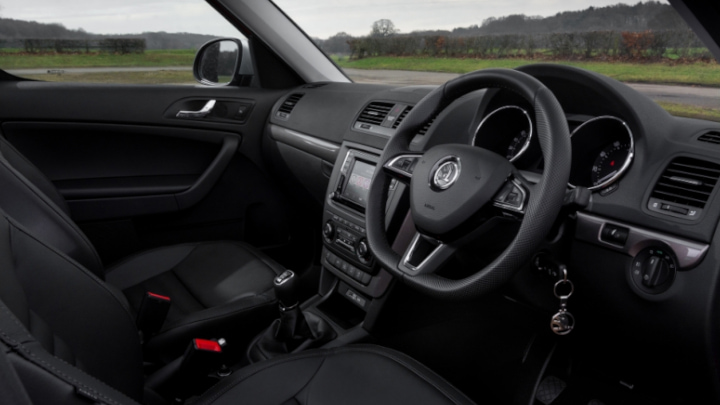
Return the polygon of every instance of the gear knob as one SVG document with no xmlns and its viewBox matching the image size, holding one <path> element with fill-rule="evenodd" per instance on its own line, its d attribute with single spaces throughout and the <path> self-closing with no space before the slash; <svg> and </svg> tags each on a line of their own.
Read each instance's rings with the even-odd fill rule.
<svg viewBox="0 0 720 405">
<path fill-rule="evenodd" d="M 290 309 L 294 307 L 298 304 L 297 285 L 297 279 L 293 271 L 289 270 L 286 270 L 274 279 L 274 288 L 275 294 L 279 301 L 282 308 L 285 309 Z"/>
</svg>

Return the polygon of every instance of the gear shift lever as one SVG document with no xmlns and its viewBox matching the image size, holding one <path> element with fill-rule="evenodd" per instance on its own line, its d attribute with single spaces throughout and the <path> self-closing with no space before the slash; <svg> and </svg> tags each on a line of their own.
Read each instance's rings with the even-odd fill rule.
<svg viewBox="0 0 720 405">
<path fill-rule="evenodd" d="M 297 280 L 293 271 L 289 270 L 285 270 L 282 274 L 278 275 L 274 280 L 274 286 L 275 294 L 279 301 L 282 312 L 293 309 L 297 306 L 299 301 L 297 291 Z"/>
<path fill-rule="evenodd" d="M 270 327 L 256 337 L 249 347 L 247 353 L 248 360 L 252 363 L 284 354 L 319 346 L 335 338 L 336 334 L 330 325 L 320 317 L 310 312 L 303 313 L 299 306 L 298 281 L 293 271 L 287 270 L 273 279 L 274 291 L 279 302 L 280 312 L 280 318 L 275 320 Z"/>
<path fill-rule="evenodd" d="M 299 301 L 297 291 L 297 280 L 293 271 L 286 270 L 274 279 L 274 290 L 279 302 L 281 316 L 280 321 L 275 334 L 275 338 L 281 341 L 289 341 L 295 339 L 306 339 L 312 336 L 305 318 L 299 307 Z"/>
</svg>

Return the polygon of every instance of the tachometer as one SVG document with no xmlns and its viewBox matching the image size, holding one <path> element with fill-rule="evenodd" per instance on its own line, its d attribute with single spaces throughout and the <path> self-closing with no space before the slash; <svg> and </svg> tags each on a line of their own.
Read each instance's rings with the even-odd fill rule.
<svg viewBox="0 0 720 405">
<path fill-rule="evenodd" d="M 511 162 L 517 158 L 522 153 L 524 148 L 526 148 L 529 141 L 530 133 L 529 131 L 522 129 L 520 133 L 513 137 L 507 149 L 506 158 Z"/>
<path fill-rule="evenodd" d="M 529 148 L 533 133 L 533 124 L 529 114 L 525 109 L 515 105 L 508 105 L 496 109 L 485 116 L 478 126 L 472 141 L 473 145 L 487 149 L 506 157 L 511 162 L 516 160 Z"/>
</svg>

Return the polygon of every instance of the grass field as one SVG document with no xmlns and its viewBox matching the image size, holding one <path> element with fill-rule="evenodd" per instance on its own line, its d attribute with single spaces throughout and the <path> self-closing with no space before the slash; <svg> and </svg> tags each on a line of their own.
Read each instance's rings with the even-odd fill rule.
<svg viewBox="0 0 720 405">
<path fill-rule="evenodd" d="M 35 75 L 24 75 L 24 77 L 31 79 L 53 82 L 98 83 L 121 84 L 197 84 L 191 71 L 173 71 L 161 70 L 159 71 L 137 72 L 118 72 L 96 73 L 67 73 L 60 75 L 49 74 Z"/>
<path fill-rule="evenodd" d="M 85 54 L 29 54 L 21 53 L 14 49 L 0 49 L 0 68 L 6 70 L 40 68 L 58 69 L 76 67 L 154 67 L 177 66 L 192 66 L 195 54 L 195 50 L 148 50 L 141 54 L 130 54 L 124 55 L 103 53 Z"/>
<path fill-rule="evenodd" d="M 581 62 L 562 62 L 561 63 L 597 72 L 624 82 L 666 84 L 700 85 L 714 87 L 720 87 L 720 65 L 716 63 L 699 63 L 670 65 L 665 63 L 650 63 L 646 64 L 634 63 Z M 514 68 L 522 65 L 539 62 L 531 59 L 464 59 L 440 58 L 386 57 L 377 57 L 351 61 L 346 57 L 341 58 L 335 57 L 336 64 L 344 68 L 404 70 L 445 72 L 462 74 L 476 70 L 488 68 Z"/>
<path fill-rule="evenodd" d="M 657 103 L 672 115 L 683 117 L 704 119 L 714 121 L 720 121 L 720 109 L 708 108 L 683 104 L 658 101 Z"/>
</svg>

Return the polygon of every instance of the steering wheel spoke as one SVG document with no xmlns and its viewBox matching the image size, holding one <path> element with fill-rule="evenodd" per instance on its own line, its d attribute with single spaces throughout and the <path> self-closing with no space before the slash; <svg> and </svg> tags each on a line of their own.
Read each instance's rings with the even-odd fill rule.
<svg viewBox="0 0 720 405">
<path fill-rule="evenodd" d="M 384 171 L 394 178 L 405 183 L 409 183 L 412 177 L 413 172 L 416 166 L 418 161 L 422 158 L 423 154 L 419 153 L 404 153 L 393 157 L 386 162 L 383 166 Z"/>
<path fill-rule="evenodd" d="M 398 267 L 402 271 L 407 275 L 414 276 L 421 274 L 431 273 L 440 268 L 447 259 L 454 254 L 456 249 L 452 246 L 441 242 L 435 239 L 417 232 L 416 233 L 410 244 L 404 253 Z"/>
</svg>

